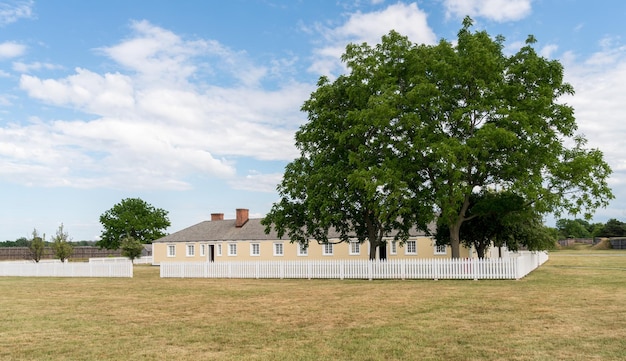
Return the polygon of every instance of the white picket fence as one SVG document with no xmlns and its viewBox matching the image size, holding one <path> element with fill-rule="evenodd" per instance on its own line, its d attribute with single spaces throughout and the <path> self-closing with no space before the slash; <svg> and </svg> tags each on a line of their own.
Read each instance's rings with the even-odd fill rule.
<svg viewBox="0 0 626 361">
<path fill-rule="evenodd" d="M 547 252 L 521 252 L 507 258 L 491 259 L 408 259 L 379 261 L 359 260 L 314 260 L 282 261 L 241 261 L 192 263 L 188 262 L 161 262 L 160 267 L 160 277 L 165 278 L 273 278 L 279 279 L 288 278 L 321 279 L 329 278 L 336 279 L 475 279 L 520 279 L 548 260 Z"/>
<path fill-rule="evenodd" d="M 52 262 L 42 262 L 36 263 L 33 261 L 16 261 L 0 262 L 0 276 L 42 277 L 133 277 L 133 265 L 127 258 L 125 261 L 107 262 L 69 262 L 61 263 L 60 261 Z"/>
<path fill-rule="evenodd" d="M 124 262 L 130 260 L 126 257 L 97 257 L 93 258 L 89 258 L 89 262 Z M 133 260 L 133 264 L 149 264 L 151 265 L 153 261 L 153 257 L 151 256 L 141 256 L 143 257 L 136 258 Z"/>
</svg>

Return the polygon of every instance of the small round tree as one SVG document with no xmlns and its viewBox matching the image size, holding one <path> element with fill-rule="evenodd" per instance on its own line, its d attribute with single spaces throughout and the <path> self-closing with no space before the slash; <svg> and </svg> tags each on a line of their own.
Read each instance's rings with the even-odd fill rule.
<svg viewBox="0 0 626 361">
<path fill-rule="evenodd" d="M 122 256 L 127 257 L 131 260 L 131 262 L 135 259 L 140 257 L 142 253 L 143 249 L 143 244 L 139 241 L 129 236 L 127 236 L 122 239 L 120 249 L 121 247 L 122 253 L 121 251 Z"/>
<path fill-rule="evenodd" d="M 104 228 L 101 234 L 101 239 L 95 244 L 99 247 L 109 249 L 118 249 L 122 240 L 126 237 L 131 237 L 144 244 L 152 243 L 153 240 L 166 236 L 165 229 L 170 226 L 170 222 L 167 216 L 168 212 L 160 208 L 156 208 L 139 198 L 128 198 L 115 205 L 100 216 L 100 222 Z"/>
</svg>

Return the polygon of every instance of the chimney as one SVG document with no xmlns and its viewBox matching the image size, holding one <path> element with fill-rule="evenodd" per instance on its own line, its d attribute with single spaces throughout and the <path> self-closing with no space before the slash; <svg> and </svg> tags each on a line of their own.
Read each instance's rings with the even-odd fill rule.
<svg viewBox="0 0 626 361">
<path fill-rule="evenodd" d="M 222 213 L 211 213 L 211 221 L 215 221 L 224 220 L 224 214 Z"/>
<path fill-rule="evenodd" d="M 249 210 L 247 209 L 236 209 L 236 227 L 240 228 L 241 227 L 248 221 L 249 214 Z"/>
</svg>

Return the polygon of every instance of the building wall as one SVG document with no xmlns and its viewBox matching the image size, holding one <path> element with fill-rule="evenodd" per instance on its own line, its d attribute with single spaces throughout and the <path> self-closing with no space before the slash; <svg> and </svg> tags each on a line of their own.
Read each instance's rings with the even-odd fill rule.
<svg viewBox="0 0 626 361">
<path fill-rule="evenodd" d="M 325 254 L 324 250 L 325 246 L 316 242 L 310 242 L 305 256 L 299 253 L 300 244 L 291 243 L 287 240 L 272 241 L 267 239 L 260 241 L 241 241 L 153 243 L 153 264 L 157 265 L 163 262 L 203 262 L 209 259 L 209 246 L 213 244 L 215 255 L 214 262 L 266 260 L 346 259 L 369 259 L 369 243 L 365 242 L 359 245 L 358 254 L 354 253 L 355 249 L 351 244 L 345 243 L 332 244 L 332 255 Z M 450 246 L 445 247 L 445 253 L 436 252 L 434 239 L 430 237 L 417 237 L 402 245 L 396 242 L 395 253 L 393 251 L 392 240 L 387 240 L 387 259 L 418 258 L 449 258 L 451 254 Z M 467 258 L 471 256 L 470 250 L 462 247 L 460 251 L 461 258 Z M 174 256 L 168 255 L 168 249 L 172 245 L 176 251 Z M 236 246 L 236 255 L 230 255 L 231 244 Z M 282 254 L 276 254 L 278 244 L 282 245 Z M 407 252 L 414 247 L 409 242 L 414 242 L 416 252 Z M 193 246 L 193 255 L 189 254 L 189 246 Z"/>
</svg>

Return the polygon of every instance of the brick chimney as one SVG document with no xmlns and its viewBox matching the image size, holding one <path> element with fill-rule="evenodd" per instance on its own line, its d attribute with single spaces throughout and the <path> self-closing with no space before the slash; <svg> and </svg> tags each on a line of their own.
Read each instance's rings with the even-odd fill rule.
<svg viewBox="0 0 626 361">
<path fill-rule="evenodd" d="M 248 221 L 249 217 L 249 210 L 247 209 L 236 209 L 236 227 L 240 228 L 241 227 Z"/>
<path fill-rule="evenodd" d="M 224 220 L 224 214 L 222 213 L 211 213 L 211 221 L 215 221 Z"/>
</svg>

